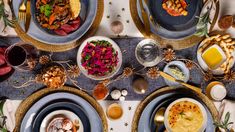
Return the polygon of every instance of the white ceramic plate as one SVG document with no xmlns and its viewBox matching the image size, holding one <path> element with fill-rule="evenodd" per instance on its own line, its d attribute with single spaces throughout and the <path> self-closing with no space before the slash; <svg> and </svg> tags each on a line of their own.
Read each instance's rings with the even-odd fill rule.
<svg viewBox="0 0 235 132">
<path fill-rule="evenodd" d="M 204 71 L 209 71 L 209 68 L 202 58 L 202 52 L 201 54 L 198 50 L 204 43 L 201 42 L 199 46 L 198 45 L 197 54 L 197 59 L 199 64 Z M 222 69 L 218 68 L 214 70 L 212 70 L 212 74 L 216 75 L 220 75 L 224 74 L 224 71 Z M 235 49 L 232 55 L 235 59 Z M 232 68 L 234 64 L 235 60 L 233 60 L 233 63 L 230 68 Z"/>
<path fill-rule="evenodd" d="M 188 101 L 193 103 L 197 105 L 200 109 L 202 113 L 204 118 L 202 126 L 199 130 L 199 132 L 203 132 L 206 128 L 207 124 L 207 114 L 206 110 L 202 104 L 196 100 L 191 98 L 181 98 L 179 99 L 178 99 L 173 102 L 168 106 L 164 115 L 164 124 L 166 128 L 169 132 L 171 132 L 170 129 L 168 121 L 166 120 L 168 116 L 170 108 L 175 104 L 182 101 Z"/>
<path fill-rule="evenodd" d="M 122 63 L 122 53 L 118 45 L 111 39 L 106 37 L 100 36 L 93 36 L 95 37 L 91 37 L 84 41 L 79 48 L 77 55 L 77 63 L 79 67 L 80 68 L 82 73 L 89 78 L 93 79 L 94 80 L 104 80 L 112 77 L 118 72 L 121 67 Z M 88 75 L 88 73 L 86 69 L 82 66 L 81 61 L 82 59 L 81 54 L 84 48 L 87 44 L 87 42 L 93 41 L 95 40 L 104 40 L 110 42 L 115 50 L 118 52 L 118 57 L 119 61 L 115 69 L 111 73 L 104 76 L 98 76 Z"/>
<path fill-rule="evenodd" d="M 184 81 L 185 83 L 189 80 L 190 74 L 189 70 L 186 66 L 185 63 L 184 63 L 180 61 L 173 61 L 169 63 L 165 66 L 163 71 L 168 74 L 174 77 L 175 77 L 171 72 L 169 69 L 169 66 L 175 65 L 176 66 L 180 69 L 181 69 L 185 76 L 185 79 L 181 81 Z M 172 82 L 164 78 L 165 81 L 168 86 L 178 87 L 181 86 L 180 84 L 176 82 Z"/>
<path fill-rule="evenodd" d="M 76 120 L 78 120 L 80 125 L 79 130 L 78 128 L 77 132 L 84 132 L 84 128 L 82 122 L 78 116 L 72 112 L 67 110 L 58 110 L 54 111 L 47 115 L 43 120 L 40 127 L 40 132 L 46 132 L 46 129 L 49 122 L 50 124 L 51 119 L 57 115 L 61 115 L 67 117 L 69 119 L 73 122 Z"/>
</svg>

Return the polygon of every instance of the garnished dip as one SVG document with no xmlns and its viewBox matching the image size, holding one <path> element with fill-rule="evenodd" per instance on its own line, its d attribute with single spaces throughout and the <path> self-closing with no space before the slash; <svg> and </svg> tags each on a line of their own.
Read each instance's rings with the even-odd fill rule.
<svg viewBox="0 0 235 132">
<path fill-rule="evenodd" d="M 40 25 L 44 28 L 46 28 L 53 31 L 57 34 L 63 36 L 67 35 L 72 32 L 76 30 L 80 27 L 81 23 L 81 18 L 80 20 L 79 14 L 81 9 L 81 5 L 80 0 L 37 0 L 36 5 L 36 17 Z"/>
<path fill-rule="evenodd" d="M 225 72 L 223 73 L 228 73 L 231 68 L 234 64 L 234 60 L 235 42 L 231 37 L 230 35 L 222 35 L 218 34 L 218 35 L 208 37 L 201 42 L 201 45 L 198 50 L 198 53 L 201 54 L 201 57 L 210 70 L 217 70 Z"/>
<path fill-rule="evenodd" d="M 198 105 L 189 101 L 181 101 L 177 103 L 176 103 L 170 108 L 168 116 L 168 121 L 170 126 L 169 126 L 173 132 L 198 132 L 202 126 L 204 121 L 202 112 Z"/>
<path fill-rule="evenodd" d="M 88 75 L 99 76 L 104 76 L 114 71 L 117 65 L 119 60 L 118 56 L 118 52 L 113 48 L 111 43 L 107 41 L 103 40 L 99 40 L 95 41 L 92 41 L 88 42 L 86 46 L 84 48 L 81 55 L 82 59 L 81 62 L 83 67 L 88 71 Z"/>
<path fill-rule="evenodd" d="M 168 67 L 170 72 L 171 72 L 171 76 L 172 75 L 178 80 L 183 80 L 181 81 L 185 80 L 186 76 L 185 78 L 185 75 L 180 68 L 175 65 L 171 65 Z"/>
<path fill-rule="evenodd" d="M 182 16 L 187 16 L 188 14 L 187 10 L 186 9 L 188 5 L 187 4 L 185 0 L 163 0 L 162 7 L 165 11 L 166 10 L 169 15 L 174 16 L 180 16 L 184 15 Z"/>
</svg>

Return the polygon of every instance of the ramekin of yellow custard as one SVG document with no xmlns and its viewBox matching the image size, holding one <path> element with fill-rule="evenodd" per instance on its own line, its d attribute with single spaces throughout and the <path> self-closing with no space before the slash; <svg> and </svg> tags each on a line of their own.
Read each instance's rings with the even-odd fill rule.
<svg viewBox="0 0 235 132">
<path fill-rule="evenodd" d="M 167 108 L 164 117 L 164 123 L 167 130 L 167 131 L 172 132 L 202 132 L 205 130 L 207 122 L 207 113 L 203 105 L 194 99 L 190 98 L 180 98 L 171 103 Z"/>
</svg>

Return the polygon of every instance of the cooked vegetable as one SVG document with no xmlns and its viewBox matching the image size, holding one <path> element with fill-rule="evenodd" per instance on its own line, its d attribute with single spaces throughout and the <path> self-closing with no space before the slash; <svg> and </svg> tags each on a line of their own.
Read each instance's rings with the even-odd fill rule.
<svg viewBox="0 0 235 132">
<path fill-rule="evenodd" d="M 50 30 L 53 30 L 56 34 L 61 35 L 66 35 L 76 30 L 80 27 L 81 23 L 81 22 L 79 15 L 81 6 L 80 1 L 81 0 L 37 0 L 36 5 L 37 12 L 36 13 L 36 17 L 40 25 L 44 28 L 46 28 Z M 65 24 L 66 25 L 66 29 L 62 28 Z M 69 26 L 69 30 L 68 28 Z"/>
<path fill-rule="evenodd" d="M 185 0 L 163 0 L 162 7 L 165 11 L 166 10 L 169 15 L 174 16 L 180 16 L 184 15 L 182 16 L 187 16 L 188 14 L 187 10 L 186 12 L 187 2 L 186 4 Z"/>
<path fill-rule="evenodd" d="M 100 76 L 104 76 L 112 72 L 115 68 L 116 67 L 119 60 L 118 59 L 118 52 L 113 49 L 112 44 L 111 44 L 107 41 L 101 40 L 97 40 L 99 41 L 94 41 L 88 42 L 86 46 L 84 48 L 81 55 L 82 56 L 82 60 L 81 62 L 83 67 L 87 70 L 89 75 Z"/>
</svg>

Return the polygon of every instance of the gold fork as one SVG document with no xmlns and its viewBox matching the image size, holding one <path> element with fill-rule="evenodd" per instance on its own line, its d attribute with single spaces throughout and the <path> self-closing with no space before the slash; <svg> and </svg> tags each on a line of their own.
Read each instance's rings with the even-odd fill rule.
<svg viewBox="0 0 235 132">
<path fill-rule="evenodd" d="M 26 6 L 24 0 L 22 0 L 22 4 L 21 2 L 19 9 L 18 16 L 19 21 L 27 22 L 26 21 Z"/>
</svg>

